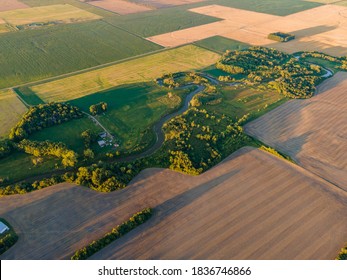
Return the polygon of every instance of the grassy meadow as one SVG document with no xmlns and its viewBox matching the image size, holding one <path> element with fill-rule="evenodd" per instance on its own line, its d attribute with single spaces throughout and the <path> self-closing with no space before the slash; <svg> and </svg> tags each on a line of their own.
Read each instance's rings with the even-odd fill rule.
<svg viewBox="0 0 347 280">
<path fill-rule="evenodd" d="M 150 81 L 159 77 L 166 73 L 173 73 L 173 72 L 194 70 L 203 68 L 216 62 L 220 56 L 216 53 L 198 47 L 193 45 L 189 45 L 169 50 L 109 66 L 99 69 L 37 85 L 31 87 L 31 90 L 37 94 L 45 102 L 55 101 L 57 102 L 75 99 L 97 92 L 115 87 L 120 85 L 127 84 Z"/>
<path fill-rule="evenodd" d="M 23 104 L 12 90 L 1 90 L 0 93 L 0 138 L 6 138 L 9 133 L 11 128 L 19 121 L 21 117 L 27 110 L 26 106 Z"/>
<path fill-rule="evenodd" d="M 227 38 L 220 36 L 215 36 L 206 39 L 195 42 L 194 45 L 213 51 L 223 54 L 226 50 L 239 50 L 244 49 L 249 47 L 249 45 L 238 41 Z"/>
<path fill-rule="evenodd" d="M 173 90 L 174 96 L 169 98 L 167 89 L 158 86 L 153 82 L 149 83 L 145 83 L 124 85 L 110 90 L 86 96 L 69 102 L 85 111 L 89 111 L 89 106 L 101 102 L 105 102 L 109 105 L 106 113 L 96 117 L 117 139 L 121 143 L 120 150 L 129 151 L 139 146 L 143 137 L 153 138 L 151 126 L 160 119 L 161 116 L 166 114 L 178 107 L 183 99 L 185 94 L 184 90 Z"/>
</svg>

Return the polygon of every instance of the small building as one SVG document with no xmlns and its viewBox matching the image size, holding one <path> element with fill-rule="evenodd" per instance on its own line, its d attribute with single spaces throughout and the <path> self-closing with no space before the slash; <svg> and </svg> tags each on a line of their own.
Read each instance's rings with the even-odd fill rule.
<svg viewBox="0 0 347 280">
<path fill-rule="evenodd" d="M 98 143 L 100 147 L 102 147 L 106 146 L 106 141 L 102 140 L 99 140 Z"/>
<path fill-rule="evenodd" d="M 105 138 L 107 137 L 107 133 L 105 132 L 101 132 L 103 133 L 99 133 L 99 137 L 104 139 Z"/>
<path fill-rule="evenodd" d="M 10 229 L 9 228 L 9 227 L 2 222 L 0 220 L 0 234 L 2 234 Z"/>
</svg>

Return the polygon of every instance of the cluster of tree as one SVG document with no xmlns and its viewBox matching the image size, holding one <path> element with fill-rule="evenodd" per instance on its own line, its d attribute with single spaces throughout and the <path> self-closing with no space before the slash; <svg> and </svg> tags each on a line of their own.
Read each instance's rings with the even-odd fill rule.
<svg viewBox="0 0 347 280">
<path fill-rule="evenodd" d="M 302 52 L 300 55 L 301 58 L 317 58 L 332 62 L 337 63 L 336 68 L 345 71 L 347 71 L 347 56 L 337 57 L 326 54 L 320 52 L 314 51 L 304 51 L 306 52 Z"/>
<path fill-rule="evenodd" d="M 13 148 L 13 147 L 10 141 L 5 140 L 1 140 L 3 141 L 0 141 L 0 159 L 5 157 L 9 155 L 12 152 Z"/>
<path fill-rule="evenodd" d="M 83 116 L 82 112 L 76 107 L 68 104 L 62 103 L 51 103 L 47 104 L 42 104 L 32 107 L 24 114 L 22 118 L 11 131 L 9 137 L 10 140 L 18 141 L 28 137 L 32 133 L 54 125 L 60 124 L 69 120 L 79 118 Z"/>
<path fill-rule="evenodd" d="M 224 115 L 208 113 L 205 109 L 199 109 L 192 106 L 186 113 L 171 120 L 164 125 L 164 129 L 166 141 L 164 145 L 166 149 L 170 151 L 169 163 L 169 167 L 174 170 L 194 175 L 199 174 L 220 161 L 224 156 L 228 155 L 251 141 L 249 137 L 243 133 L 242 127 L 228 117 Z"/>
<path fill-rule="evenodd" d="M 6 251 L 17 242 L 18 238 L 18 237 L 12 230 L 11 232 L 6 234 L 6 235 L 1 238 L 0 239 L 0 255 L 4 253 Z"/>
<path fill-rule="evenodd" d="M 98 115 L 107 111 L 107 108 L 108 106 L 106 102 L 101 102 L 90 106 L 89 109 L 90 113 L 93 115 Z"/>
<path fill-rule="evenodd" d="M 242 73 L 243 77 L 236 79 L 236 76 L 231 77 L 245 85 L 254 86 L 261 86 L 265 85 L 291 98 L 306 98 L 312 96 L 316 90 L 316 86 L 322 81 L 322 70 L 320 66 L 314 65 L 299 61 L 293 56 L 271 48 L 257 47 L 253 47 L 247 50 L 231 51 L 227 51 L 217 64 L 218 68 L 233 75 Z"/>
<path fill-rule="evenodd" d="M 157 79 L 156 78 L 156 83 L 161 86 L 163 86 L 173 89 L 171 88 L 176 88 L 180 86 L 180 85 L 176 80 L 184 75 L 184 73 L 180 72 L 176 72 L 178 73 L 173 73 L 165 74 L 161 77 Z"/>
<path fill-rule="evenodd" d="M 290 157 L 279 152 L 273 148 L 263 145 L 262 145 L 258 148 L 261 150 L 265 151 L 274 155 L 277 157 L 287 160 L 293 163 L 295 163 Z"/>
<path fill-rule="evenodd" d="M 152 215 L 154 211 L 150 208 L 145 208 L 145 209 L 135 214 L 128 220 L 112 229 L 110 232 L 106 233 L 104 237 L 92 242 L 85 247 L 75 252 L 71 259 L 74 260 L 84 260 L 88 258 L 108 245 L 126 234 L 138 226 L 146 222 Z"/>
<path fill-rule="evenodd" d="M 217 100 L 220 102 L 222 101 L 222 94 L 220 94 L 217 90 L 216 86 L 212 85 L 207 83 L 206 85 L 205 83 L 205 89 L 201 92 L 195 95 L 190 102 L 190 105 L 194 107 L 198 107 L 204 105 L 211 104 L 215 104 Z"/>
<path fill-rule="evenodd" d="M 25 139 L 17 143 L 17 148 L 21 151 L 25 152 L 25 153 L 34 155 L 35 157 L 48 156 L 54 156 L 62 159 L 62 165 L 65 167 L 72 167 L 76 165 L 77 161 L 77 154 L 73 151 L 68 149 L 64 143 L 58 142 L 43 141 L 43 142 L 36 141 L 32 141 Z"/>
<path fill-rule="evenodd" d="M 347 260 L 347 246 L 343 248 L 342 248 L 339 254 L 336 259 L 337 260 Z"/>
<path fill-rule="evenodd" d="M 295 35 L 281 32 L 274 32 L 276 33 L 271 33 L 268 35 L 268 39 L 273 40 L 280 42 L 287 42 L 295 39 Z"/>
</svg>

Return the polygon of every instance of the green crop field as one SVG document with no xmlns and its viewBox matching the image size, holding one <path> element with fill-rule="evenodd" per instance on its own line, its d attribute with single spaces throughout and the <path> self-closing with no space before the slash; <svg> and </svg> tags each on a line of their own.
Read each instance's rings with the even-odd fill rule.
<svg viewBox="0 0 347 280">
<path fill-rule="evenodd" d="M 86 22 L 73 24 L 61 25 L 33 30 L 26 30 L 18 32 L 6 33 L 0 37 L 1 52 L 7 54 L 0 56 L 0 88 L 18 85 L 28 82 L 42 79 L 102 64 L 127 58 L 160 49 L 161 47 L 117 28 L 105 22 L 99 21 Z"/>
<path fill-rule="evenodd" d="M 249 45 L 241 42 L 230 39 L 220 36 L 215 36 L 199 41 L 195 42 L 194 44 L 200 47 L 202 47 L 219 53 L 223 53 L 227 50 L 239 50 L 244 49 L 249 47 Z"/>
<path fill-rule="evenodd" d="M 193 45 L 189 45 L 169 50 L 106 67 L 99 69 L 42 84 L 36 85 L 30 88 L 45 102 L 56 101 L 65 101 L 78 98 L 124 84 L 128 84 L 142 82 L 150 81 L 159 77 L 166 73 L 194 70 L 203 68 L 216 62 L 220 56 L 216 53 L 198 47 Z"/>
<path fill-rule="evenodd" d="M 210 23 L 217 21 L 220 21 L 220 19 L 204 15 L 191 12 L 187 10 L 187 7 L 174 7 L 165 9 L 150 11 L 145 13 L 135 14 L 131 14 L 123 16 L 107 18 L 104 20 L 118 27 L 143 37 L 148 37 L 161 34 L 178 30 Z M 210 2 L 206 2 L 207 5 Z"/>
<path fill-rule="evenodd" d="M 97 117 L 97 118 L 121 143 L 120 149 L 128 151 L 139 145 L 144 133 L 152 133 L 145 130 L 159 120 L 161 116 L 178 107 L 183 99 L 184 91 L 174 91 L 174 98 L 169 98 L 167 94 L 168 90 L 158 86 L 153 82 L 147 83 L 124 85 L 111 90 L 86 96 L 72 101 L 70 103 L 79 107 L 84 111 L 88 111 L 90 105 L 105 101 L 108 105 L 108 109 L 106 113 Z"/>
<path fill-rule="evenodd" d="M 27 110 L 24 104 L 23 104 L 12 90 L 2 90 L 0 93 L 0 118 L 1 122 L 0 127 L 0 139 L 8 136 L 11 128 L 18 122 L 21 117 Z"/>
<path fill-rule="evenodd" d="M 84 143 L 80 133 L 88 129 L 95 133 L 99 133 L 103 131 L 102 128 L 95 124 L 94 124 L 92 120 L 86 117 L 80 119 L 74 120 L 55 126 L 47 128 L 43 130 L 37 132 L 30 136 L 30 140 L 43 141 L 48 140 L 56 142 L 61 142 L 66 143 L 67 147 L 75 151 L 75 152 L 82 153 L 84 149 Z"/>
<path fill-rule="evenodd" d="M 99 19 L 102 17 L 70 5 L 50 5 L 48 6 L 36 7 L 24 9 L 20 9 L 0 12 L 0 19 L 2 19 L 6 22 L 14 26 L 18 26 L 25 25 L 32 23 L 41 23 L 52 22 L 67 23 Z"/>
</svg>

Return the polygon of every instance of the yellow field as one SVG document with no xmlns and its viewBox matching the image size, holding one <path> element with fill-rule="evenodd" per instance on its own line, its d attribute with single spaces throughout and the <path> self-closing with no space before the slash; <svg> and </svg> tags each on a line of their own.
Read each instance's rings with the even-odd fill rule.
<svg viewBox="0 0 347 280">
<path fill-rule="evenodd" d="M 40 98 L 46 102 L 55 101 L 60 102 L 74 99 L 94 93 L 120 85 L 148 81 L 155 79 L 166 73 L 182 71 L 186 71 L 203 68 L 214 63 L 218 60 L 219 55 L 215 53 L 192 45 L 183 46 L 183 47 L 162 52 L 125 62 L 103 68 L 42 84 L 34 86 L 31 88 Z"/>
<path fill-rule="evenodd" d="M 20 118 L 26 111 L 27 109 L 12 90 L 1 90 L 0 93 L 0 138 L 7 136 L 10 130 L 17 122 Z"/>
<path fill-rule="evenodd" d="M 52 22 L 67 23 L 97 19 L 102 18 L 99 16 L 94 14 L 75 7 L 67 4 L 62 5 L 54 5 L 38 7 L 8 11 L 0 12 L 0 21 L 2 20 L 16 26 L 28 24 L 33 23 L 43 23 Z"/>
</svg>

